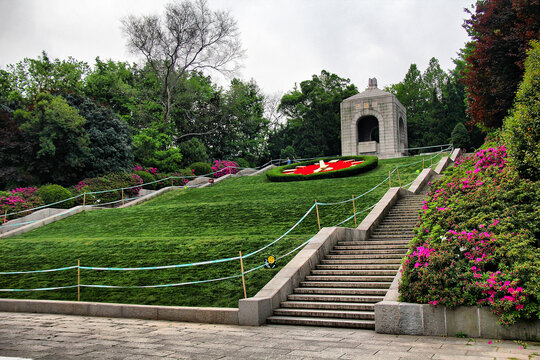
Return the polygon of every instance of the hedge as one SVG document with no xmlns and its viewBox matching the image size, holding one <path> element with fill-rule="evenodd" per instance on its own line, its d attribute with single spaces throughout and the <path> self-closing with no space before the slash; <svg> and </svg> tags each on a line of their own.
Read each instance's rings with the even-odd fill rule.
<svg viewBox="0 0 540 360">
<path fill-rule="evenodd" d="M 318 159 L 316 161 L 322 160 L 326 162 L 334 159 L 345 160 L 352 159 L 360 161 L 364 163 L 343 169 L 329 172 L 320 172 L 307 175 L 293 174 L 283 174 L 282 172 L 287 169 L 291 169 L 300 166 L 306 166 L 314 163 L 315 160 L 306 161 L 298 163 L 294 163 L 272 169 L 266 173 L 268 179 L 273 182 L 279 182 L 298 181 L 322 179 L 346 177 L 357 175 L 376 168 L 378 164 L 378 158 L 375 156 L 344 156 L 340 157 L 330 157 Z"/>
</svg>

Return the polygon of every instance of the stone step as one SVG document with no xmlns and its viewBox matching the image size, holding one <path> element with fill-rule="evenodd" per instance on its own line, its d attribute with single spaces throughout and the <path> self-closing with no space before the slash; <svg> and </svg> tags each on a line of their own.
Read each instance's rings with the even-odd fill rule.
<svg viewBox="0 0 540 360">
<path fill-rule="evenodd" d="M 357 254 L 361 255 L 363 254 L 377 256 L 375 255 L 397 254 L 401 254 L 405 252 L 406 253 L 407 252 L 407 248 L 402 248 L 398 249 L 394 248 L 393 249 L 371 250 L 356 249 L 342 250 L 332 250 L 330 251 L 330 255 L 338 255 Z"/>
<path fill-rule="evenodd" d="M 390 270 L 397 271 L 399 268 L 399 264 L 365 264 L 360 265 L 356 264 L 321 264 L 316 266 L 316 269 L 323 270 Z"/>
<path fill-rule="evenodd" d="M 408 249 L 408 243 L 402 243 L 404 244 L 396 245 L 351 245 L 345 246 L 337 245 L 332 249 L 336 251 L 341 250 L 362 250 L 371 251 L 375 252 L 383 250 L 391 250 L 395 249 L 397 250 Z"/>
<path fill-rule="evenodd" d="M 393 253 L 395 254 L 374 255 L 376 254 L 370 255 L 353 254 L 345 255 L 341 255 L 335 254 L 337 255 L 330 254 L 326 256 L 326 259 L 331 260 L 346 260 L 359 259 L 357 260 L 366 259 L 399 259 L 399 260 L 403 259 L 404 255 L 405 254 Z"/>
<path fill-rule="evenodd" d="M 365 288 L 315 288 L 299 287 L 294 290 L 294 294 L 310 294 L 333 295 L 351 295 L 368 296 L 372 295 L 377 296 L 385 296 L 387 292 L 387 289 Z"/>
<path fill-rule="evenodd" d="M 377 231 L 388 231 L 392 232 L 397 231 L 403 232 L 408 234 L 413 233 L 414 235 L 414 229 L 413 225 L 410 227 L 406 227 L 400 224 L 394 224 L 396 225 L 390 224 L 392 225 L 380 225 L 374 230 Z"/>
<path fill-rule="evenodd" d="M 402 258 L 384 259 L 370 259 L 372 258 L 362 259 L 347 258 L 343 259 L 329 259 L 328 258 L 321 260 L 321 265 L 332 265 L 336 264 L 343 265 L 347 264 L 348 265 L 352 264 L 357 265 L 377 265 L 386 264 L 384 265 L 393 264 L 401 264 Z"/>
<path fill-rule="evenodd" d="M 336 288 L 369 288 L 388 289 L 391 283 L 387 282 L 343 282 L 321 281 L 303 281 L 299 283 L 301 287 Z"/>
<path fill-rule="evenodd" d="M 401 245 L 405 244 L 408 245 L 410 241 L 391 239 L 393 240 L 385 241 L 374 240 L 360 241 L 341 241 L 337 242 L 336 246 L 356 246 L 363 245 L 376 246 L 381 245 L 385 246 L 392 245 Z"/>
<path fill-rule="evenodd" d="M 333 310 L 311 309 L 280 308 L 273 311 L 273 316 L 284 316 L 299 317 L 328 318 L 345 319 L 368 320 L 375 320 L 374 312 L 367 311 Z"/>
<path fill-rule="evenodd" d="M 375 328 L 375 324 L 374 320 L 365 320 L 343 319 L 327 319 L 323 318 L 301 317 L 275 316 L 272 316 L 267 319 L 268 323 L 276 324 L 297 325 L 317 326 L 336 327 L 354 328 L 373 329 Z"/>
<path fill-rule="evenodd" d="M 414 227 L 419 219 L 417 217 L 409 219 L 405 219 L 398 217 L 387 217 L 379 224 L 383 226 L 386 225 L 398 225 L 410 227 Z"/>
<path fill-rule="evenodd" d="M 397 271 L 393 270 L 353 270 L 333 269 L 329 270 L 323 269 L 315 269 L 311 271 L 311 275 L 318 276 L 332 275 L 343 276 L 395 276 Z"/>
<path fill-rule="evenodd" d="M 374 303 L 357 303 L 335 302 L 329 302 L 289 301 L 285 301 L 281 303 L 281 308 L 290 308 L 313 309 L 342 310 L 370 311 L 374 311 Z"/>
<path fill-rule="evenodd" d="M 395 276 L 365 276 L 343 275 L 307 275 L 305 279 L 307 281 L 326 281 L 337 282 L 341 281 L 346 282 L 392 282 Z"/>
<path fill-rule="evenodd" d="M 359 257 L 370 256 L 367 258 L 385 258 L 388 254 L 388 258 L 394 258 L 394 254 L 395 255 L 403 256 L 407 251 L 407 249 L 391 249 L 387 250 L 375 252 L 371 250 L 331 250 L 328 256 L 341 255 L 358 255 Z"/>
<path fill-rule="evenodd" d="M 411 233 L 402 234 L 404 233 L 379 233 L 375 232 L 369 237 L 374 240 L 385 239 L 412 239 L 414 235 L 411 231 Z"/>
<path fill-rule="evenodd" d="M 333 302 L 356 303 L 376 303 L 381 301 L 385 298 L 382 296 L 363 296 L 341 295 L 333 295 L 311 294 L 290 294 L 286 297 L 288 301 L 306 301 L 311 302 L 315 301 L 326 302 Z"/>
</svg>

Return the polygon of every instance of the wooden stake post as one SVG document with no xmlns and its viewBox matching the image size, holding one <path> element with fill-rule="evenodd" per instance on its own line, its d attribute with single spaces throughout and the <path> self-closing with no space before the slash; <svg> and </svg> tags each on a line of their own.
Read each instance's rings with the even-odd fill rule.
<svg viewBox="0 0 540 360">
<path fill-rule="evenodd" d="M 86 194 L 84 191 L 83 198 L 83 208 L 85 206 Z"/>
<path fill-rule="evenodd" d="M 239 251 L 240 261 L 241 266 L 242 280 L 243 290 L 244 294 L 244 298 L 247 298 L 247 295 L 245 281 L 244 273 L 243 260 L 241 251 Z"/>
<path fill-rule="evenodd" d="M 5 231 L 5 225 L 7 222 L 7 210 L 5 210 L 4 217 L 2 225 L 2 233 L 6 232 Z"/>
<path fill-rule="evenodd" d="M 318 207 L 317 200 L 315 200 L 316 205 L 316 209 L 317 219 L 319 230 L 321 230 L 321 226 L 319 212 Z"/>
<path fill-rule="evenodd" d="M 355 202 L 354 195 L 352 195 L 353 208 L 353 212 L 354 216 L 355 227 L 357 227 L 357 220 L 356 213 Z"/>
<path fill-rule="evenodd" d="M 124 205 L 124 190 L 122 187 L 121 191 L 122 201 L 122 205 Z"/>
<path fill-rule="evenodd" d="M 391 188 L 391 172 L 389 169 L 389 178 L 388 176 L 389 180 L 389 188 Z"/>
<path fill-rule="evenodd" d="M 400 188 L 402 185 L 399 172 L 399 168 L 396 168 L 398 177 L 399 184 Z"/>
</svg>

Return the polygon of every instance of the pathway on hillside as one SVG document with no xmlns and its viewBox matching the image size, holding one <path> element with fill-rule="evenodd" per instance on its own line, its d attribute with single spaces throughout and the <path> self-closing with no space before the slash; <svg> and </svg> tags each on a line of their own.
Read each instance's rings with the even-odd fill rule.
<svg viewBox="0 0 540 360">
<path fill-rule="evenodd" d="M 288 297 L 267 321 L 273 324 L 306 325 L 375 329 L 374 304 L 383 300 L 400 266 L 402 260 L 408 250 L 408 245 L 413 236 L 413 230 L 418 218 L 418 214 L 426 194 L 425 190 L 422 194 L 416 195 L 410 194 L 398 200 L 392 207 L 367 241 L 339 241 L 329 254 L 323 259 Z"/>
<path fill-rule="evenodd" d="M 57 315 L 14 313 L 0 313 L 0 358 L 9 357 L 58 360 L 143 359 L 147 360 L 198 359 L 270 359 L 274 360 L 285 359 L 297 360 L 304 359 L 415 359 L 469 359 L 473 360 L 502 359 L 529 359 L 540 352 L 540 346 L 529 344 L 527 349 L 519 349 L 520 345 L 510 341 L 489 343 L 484 339 L 474 340 L 442 337 L 402 336 L 380 334 L 367 330 L 306 327 L 271 325 L 259 327 L 248 327 L 124 319 L 95 318 Z"/>
</svg>

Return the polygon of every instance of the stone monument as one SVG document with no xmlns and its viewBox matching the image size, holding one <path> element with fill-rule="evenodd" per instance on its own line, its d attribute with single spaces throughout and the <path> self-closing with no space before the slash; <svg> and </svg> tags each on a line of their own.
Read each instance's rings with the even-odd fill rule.
<svg viewBox="0 0 540 360">
<path fill-rule="evenodd" d="M 376 78 L 369 79 L 368 88 L 362 92 L 346 99 L 341 104 L 341 133 L 342 155 L 375 155 L 381 158 L 401 157 L 407 154 L 406 148 L 408 147 L 406 109 L 393 94 L 378 89 Z"/>
</svg>

